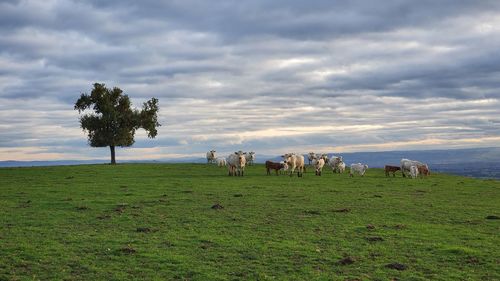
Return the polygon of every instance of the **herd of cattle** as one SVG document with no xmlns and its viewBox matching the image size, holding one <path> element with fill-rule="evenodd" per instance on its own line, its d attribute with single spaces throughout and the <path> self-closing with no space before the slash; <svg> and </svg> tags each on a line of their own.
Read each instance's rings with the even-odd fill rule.
<svg viewBox="0 0 500 281">
<path fill-rule="evenodd" d="M 255 152 L 248 152 L 238 151 L 226 157 L 217 157 L 215 149 L 206 153 L 207 163 L 214 163 L 220 167 L 228 166 L 228 176 L 244 176 L 245 165 L 253 165 L 255 158 Z M 281 156 L 283 160 L 279 162 L 266 161 L 265 165 L 268 176 L 273 169 L 276 174 L 288 174 L 292 176 L 296 173 L 301 178 L 306 170 L 305 159 L 304 155 L 293 153 L 288 153 Z M 307 156 L 308 164 L 313 167 L 317 176 L 321 176 L 324 166 L 327 165 L 331 168 L 332 172 L 341 174 L 345 172 L 346 166 L 342 156 L 334 156 L 330 157 L 326 154 L 317 154 L 310 152 Z M 420 176 L 426 176 L 430 175 L 430 170 L 427 164 L 418 161 L 406 159 L 401 159 L 400 166 L 385 165 L 385 175 L 390 176 L 391 172 L 394 178 L 396 171 L 401 171 L 403 178 L 408 175 L 412 178 L 416 178 Z M 352 177 L 356 174 L 363 176 L 368 169 L 368 165 L 360 163 L 354 163 L 350 165 L 349 175 Z"/>
</svg>

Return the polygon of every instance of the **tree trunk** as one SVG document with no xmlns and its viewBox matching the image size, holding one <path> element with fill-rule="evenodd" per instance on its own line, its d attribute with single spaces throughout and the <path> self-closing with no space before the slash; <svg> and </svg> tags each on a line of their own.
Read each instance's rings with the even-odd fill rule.
<svg viewBox="0 0 500 281">
<path fill-rule="evenodd" d="M 111 165 L 115 165 L 116 164 L 115 155 L 115 146 L 110 146 L 111 156 Z"/>
</svg>

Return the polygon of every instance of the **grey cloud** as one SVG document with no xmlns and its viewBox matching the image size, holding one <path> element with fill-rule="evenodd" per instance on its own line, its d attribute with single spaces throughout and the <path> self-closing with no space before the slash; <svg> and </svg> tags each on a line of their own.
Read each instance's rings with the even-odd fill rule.
<svg viewBox="0 0 500 281">
<path fill-rule="evenodd" d="M 154 1 L 61 1 L 52 2 L 28 1 L 1 1 L 0 6 L 0 147 L 43 147 L 44 151 L 95 157 L 104 151 L 87 147 L 85 136 L 78 128 L 78 115 L 73 110 L 73 104 L 81 92 L 88 92 L 95 81 L 122 88 L 137 107 L 152 96 L 160 98 L 160 128 L 158 138 L 152 141 L 139 132 L 134 148 L 146 150 L 158 148 L 159 153 L 202 153 L 209 146 L 227 152 L 242 147 L 255 150 L 282 151 L 287 149 L 376 144 L 432 139 L 445 140 L 498 137 L 500 87 L 499 25 L 500 3 L 496 1 L 385 1 L 383 5 L 369 1 Z M 134 154 L 133 150 L 126 150 L 126 155 Z"/>
</svg>

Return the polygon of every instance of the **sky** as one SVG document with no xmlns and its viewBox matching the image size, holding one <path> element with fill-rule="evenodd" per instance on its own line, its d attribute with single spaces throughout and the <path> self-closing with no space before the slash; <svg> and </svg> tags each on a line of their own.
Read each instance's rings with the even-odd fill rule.
<svg viewBox="0 0 500 281">
<path fill-rule="evenodd" d="M 215 149 L 219 155 L 238 150 L 255 151 L 257 155 L 276 155 L 287 152 L 338 152 L 439 149 L 500 146 L 500 1 L 429 1 L 343 1 L 243 0 L 197 1 L 193 0 L 141 1 L 0 0 L 0 160 L 109 159 L 109 148 L 90 148 L 85 134 L 79 126 L 79 113 L 72 108 L 81 93 L 89 93 L 96 82 L 121 88 L 137 108 L 152 97 L 158 98 L 160 107 L 158 137 L 150 140 L 142 129 L 137 132 L 135 145 L 117 150 L 117 159 L 161 159 L 187 157 L 203 157 L 208 150 Z"/>
</svg>

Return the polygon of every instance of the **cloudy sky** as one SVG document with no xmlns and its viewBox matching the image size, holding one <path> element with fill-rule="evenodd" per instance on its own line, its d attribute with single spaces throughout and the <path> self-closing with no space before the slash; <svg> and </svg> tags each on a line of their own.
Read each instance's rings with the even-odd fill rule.
<svg viewBox="0 0 500 281">
<path fill-rule="evenodd" d="M 394 1 L 293 1 L 289 0 L 215 1 L 174 0 L 170 1 L 140 1 L 0 0 L 0 160 L 108 159 L 108 149 L 89 148 L 85 135 L 79 127 L 78 114 L 73 105 L 81 93 L 90 91 L 94 82 L 121 87 L 137 107 L 152 96 L 160 99 L 160 127 L 157 139 L 148 139 L 143 131 L 138 131 L 134 147 L 117 150 L 118 159 L 154 159 L 202 155 L 212 148 L 224 153 L 240 149 L 270 155 L 291 151 L 336 152 L 498 146 L 500 139 L 500 1 Z"/>
</svg>

